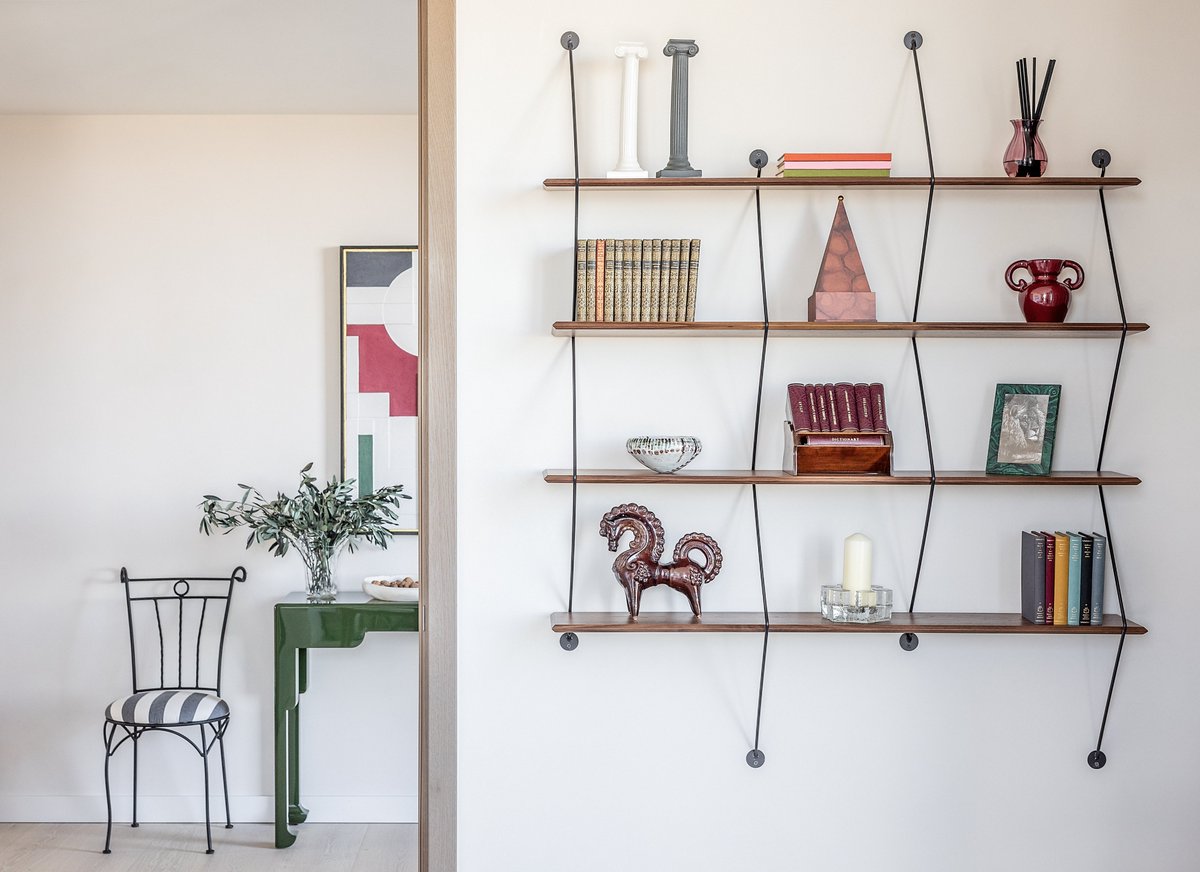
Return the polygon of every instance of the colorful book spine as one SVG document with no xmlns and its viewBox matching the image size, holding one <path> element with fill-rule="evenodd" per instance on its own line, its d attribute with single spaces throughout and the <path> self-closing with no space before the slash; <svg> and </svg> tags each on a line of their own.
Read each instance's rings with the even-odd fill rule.
<svg viewBox="0 0 1200 872">
<path fill-rule="evenodd" d="M 1081 544 L 1081 538 L 1078 534 L 1068 533 L 1069 546 L 1068 557 L 1067 621 L 1067 626 L 1080 626 L 1080 602 Z"/>
<path fill-rule="evenodd" d="M 668 257 L 669 273 L 667 292 L 667 320 L 673 322 L 681 320 L 679 316 L 680 252 L 680 239 L 669 240 L 669 253 Z"/>
<path fill-rule="evenodd" d="M 587 245 L 586 284 L 583 319 L 593 323 L 596 319 L 595 301 L 596 297 L 597 239 L 588 239 Z"/>
<path fill-rule="evenodd" d="M 815 399 L 816 419 L 816 430 L 820 432 L 831 432 L 829 410 L 826 399 L 826 395 L 822 387 L 815 384 L 812 388 Z"/>
<path fill-rule="evenodd" d="M 840 431 L 842 428 L 840 418 L 839 407 L 836 396 L 834 384 L 830 383 L 821 386 L 827 404 L 829 429 L 831 431 Z"/>
<path fill-rule="evenodd" d="M 885 178 L 890 176 L 890 169 L 781 169 L 777 171 L 777 177 L 790 178 Z"/>
<path fill-rule="evenodd" d="M 1097 533 L 1093 533 L 1092 588 L 1091 613 L 1091 624 L 1097 626 L 1103 624 L 1103 608 L 1106 554 L 1107 546 L 1106 537 Z"/>
<path fill-rule="evenodd" d="M 630 321 L 637 322 L 642 321 L 641 311 L 642 248 L 644 240 L 636 239 L 630 241 L 632 247 L 631 262 L 631 289 Z"/>
<path fill-rule="evenodd" d="M 856 413 L 859 424 L 859 429 L 866 431 L 876 429 L 871 408 L 869 386 L 864 383 L 854 384 L 854 394 Z"/>
<path fill-rule="evenodd" d="M 1067 626 L 1068 579 L 1069 565 L 1069 540 L 1066 534 L 1055 531 L 1055 580 L 1053 600 L 1053 624 L 1059 626 Z"/>
<path fill-rule="evenodd" d="M 871 405 L 871 409 L 874 426 L 875 431 L 886 431 L 888 428 L 884 398 L 884 394 L 883 385 L 879 383 L 873 383 L 868 386 Z"/>
<path fill-rule="evenodd" d="M 776 166 L 781 169 L 891 169 L 891 160 L 780 160 Z"/>
<path fill-rule="evenodd" d="M 624 259 L 623 255 L 624 239 L 613 239 L 611 248 L 613 265 L 613 277 L 612 288 L 613 294 L 610 320 L 615 321 L 624 320 L 622 316 L 622 304 L 624 273 Z M 606 301 L 606 313 L 610 312 L 607 299 Z"/>
<path fill-rule="evenodd" d="M 854 386 L 849 383 L 835 383 L 834 390 L 838 414 L 839 429 L 843 431 L 859 431 L 863 429 L 859 424 L 854 399 Z"/>
<path fill-rule="evenodd" d="M 574 275 L 575 298 L 573 316 L 573 320 L 578 321 L 584 320 L 584 314 L 586 310 L 586 271 L 587 239 L 577 239 L 576 244 Z"/>
<path fill-rule="evenodd" d="M 797 430 L 805 431 L 813 429 L 807 386 L 798 384 L 789 384 L 788 389 L 787 418 Z"/>
<path fill-rule="evenodd" d="M 689 322 L 695 322 L 696 301 L 698 282 L 698 271 L 701 239 L 691 239 L 689 247 L 689 266 L 686 307 L 685 320 Z"/>
<path fill-rule="evenodd" d="M 1054 611 L 1055 601 L 1054 596 L 1056 576 L 1056 538 L 1053 534 L 1044 532 L 1045 544 L 1044 554 L 1045 558 L 1045 606 L 1046 624 L 1057 623 L 1054 619 Z"/>
<path fill-rule="evenodd" d="M 652 266 L 653 240 L 642 240 L 642 279 L 642 297 L 640 311 L 640 320 L 644 322 L 653 321 L 652 312 L 653 291 L 652 286 Z"/>
<path fill-rule="evenodd" d="M 1045 596 L 1045 562 L 1046 536 L 1035 532 L 1022 532 L 1022 618 L 1034 624 L 1046 624 Z"/>
<path fill-rule="evenodd" d="M 779 158 L 780 162 L 802 161 L 892 161 L 892 153 L 785 153 Z"/>
<path fill-rule="evenodd" d="M 604 321 L 604 305 L 605 285 L 606 279 L 611 279 L 610 264 L 607 248 L 607 239 L 597 239 L 597 268 L 595 301 L 595 321 Z"/>
<path fill-rule="evenodd" d="M 1094 547 L 1093 537 L 1085 533 L 1080 533 L 1081 545 L 1079 598 L 1079 621 L 1081 626 L 1091 625 L 1091 588 L 1093 555 Z"/>
<path fill-rule="evenodd" d="M 632 321 L 633 267 L 633 251 L 634 239 L 624 239 L 622 246 L 622 255 L 623 267 L 621 289 L 621 320 L 625 322 Z"/>
<path fill-rule="evenodd" d="M 615 321 L 616 267 L 616 239 L 605 239 L 605 252 L 604 291 L 603 296 L 598 302 L 603 312 L 602 320 L 608 322 Z"/>
<path fill-rule="evenodd" d="M 650 291 L 650 310 L 653 314 L 653 321 L 665 321 L 667 317 L 666 296 L 666 275 L 670 275 L 670 267 L 664 268 L 664 261 L 661 256 L 664 252 L 664 246 L 661 239 L 655 239 L 652 251 L 653 262 L 652 267 L 654 276 L 649 280 L 653 287 Z M 666 250 L 669 254 L 671 249 L 667 246 Z"/>
</svg>

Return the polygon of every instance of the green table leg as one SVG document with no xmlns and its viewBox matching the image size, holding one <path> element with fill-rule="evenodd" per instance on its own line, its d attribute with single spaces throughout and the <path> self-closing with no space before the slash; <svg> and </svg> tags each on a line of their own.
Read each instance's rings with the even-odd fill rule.
<svg viewBox="0 0 1200 872">
<path fill-rule="evenodd" d="M 308 664 L 308 649 L 301 648 L 296 651 L 299 667 L 298 692 L 295 706 L 289 714 L 288 759 L 288 810 L 287 819 L 290 824 L 297 825 L 306 822 L 309 810 L 300 804 L 300 701 L 299 696 L 307 690 Z"/>
<path fill-rule="evenodd" d="M 275 742 L 275 844 L 277 848 L 287 848 L 295 842 L 296 836 L 288 827 L 288 777 L 290 721 L 294 721 L 299 716 L 292 698 L 296 696 L 296 651 L 283 644 L 282 627 L 277 614 L 275 630 L 276 661 L 275 666 L 275 703 L 274 720 Z"/>
</svg>

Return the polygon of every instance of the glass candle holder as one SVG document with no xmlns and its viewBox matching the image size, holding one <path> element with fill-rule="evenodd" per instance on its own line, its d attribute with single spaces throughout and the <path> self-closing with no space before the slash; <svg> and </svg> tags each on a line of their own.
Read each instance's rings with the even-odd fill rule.
<svg viewBox="0 0 1200 872">
<path fill-rule="evenodd" d="M 848 590 L 839 585 L 826 585 L 821 587 L 821 612 L 823 617 L 831 621 L 841 623 L 871 623 L 887 621 L 892 618 L 893 594 L 891 589 L 873 585 L 869 590 Z"/>
</svg>

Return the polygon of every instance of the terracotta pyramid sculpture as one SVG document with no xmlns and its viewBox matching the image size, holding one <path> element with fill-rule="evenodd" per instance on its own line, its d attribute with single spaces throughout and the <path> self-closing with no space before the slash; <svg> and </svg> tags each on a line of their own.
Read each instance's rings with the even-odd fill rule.
<svg viewBox="0 0 1200 872">
<path fill-rule="evenodd" d="M 871 291 L 844 205 L 844 198 L 839 195 L 833 223 L 814 290 L 808 301 L 808 317 L 810 321 L 876 321 L 876 308 L 875 294 Z"/>
</svg>

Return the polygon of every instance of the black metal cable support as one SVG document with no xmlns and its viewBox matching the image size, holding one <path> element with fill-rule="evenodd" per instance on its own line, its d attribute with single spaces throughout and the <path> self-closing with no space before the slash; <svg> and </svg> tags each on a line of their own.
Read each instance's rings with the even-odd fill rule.
<svg viewBox="0 0 1200 872">
<path fill-rule="evenodd" d="M 574 235 L 575 267 L 571 291 L 573 320 L 579 320 L 578 297 L 575 290 L 578 285 L 578 274 L 582 266 L 578 256 L 580 201 L 579 151 L 575 80 L 573 54 L 579 43 L 579 35 L 567 30 L 560 39 L 560 43 L 568 53 L 570 77 L 574 171 Z M 576 338 L 573 333 L 570 340 L 571 362 L 572 453 L 570 559 L 568 613 L 573 612 L 573 598 L 576 564 L 578 473 L 577 377 L 576 362 Z"/>
<path fill-rule="evenodd" d="M 770 630 L 769 608 L 766 589 L 760 515 L 756 483 L 751 483 L 764 629 L 753 749 L 746 755 L 747 763 L 754 768 L 760 768 L 766 760 L 759 747 L 766 664 Z M 757 451 L 761 419 L 761 410 L 767 350 L 770 331 L 770 323 L 765 271 L 765 255 L 762 227 L 761 190 L 756 186 L 754 190 L 756 215 L 763 325 L 763 336 L 760 360 L 751 463 L 751 472 L 757 470 Z M 756 178 L 761 179 L 762 169 L 767 163 L 767 152 L 757 148 L 749 155 L 749 161 L 756 171 Z"/>
<path fill-rule="evenodd" d="M 1109 519 L 1103 485 L 1098 485 L 1098 489 L 1108 548 L 1108 556 L 1112 571 L 1122 625 L 1100 727 L 1095 748 L 1088 756 L 1088 763 L 1092 768 L 1099 769 L 1105 765 L 1106 758 L 1101 748 L 1111 704 L 1123 649 L 1128 630 L 1128 624 L 1115 549 Z M 1122 322 L 1122 327 L 1109 394 L 1097 463 L 1097 472 L 1101 472 L 1114 403 L 1116 388 L 1128 331 L 1128 324 L 1123 300 L 1103 187 L 1098 189 L 1115 291 Z M 1100 171 L 1100 177 L 1104 178 L 1111 156 L 1105 149 L 1097 149 L 1092 156 L 1092 162 Z"/>
<path fill-rule="evenodd" d="M 918 318 L 930 231 L 932 211 L 936 187 L 936 177 L 927 110 L 919 61 L 918 49 L 924 43 L 920 32 L 911 31 L 905 35 L 904 44 L 912 53 L 918 89 L 926 148 L 929 174 L 929 186 L 912 319 L 915 324 Z M 931 478 L 920 546 L 908 612 L 913 613 L 927 544 L 932 509 L 937 483 L 937 474 L 932 441 L 927 399 L 925 390 L 916 332 L 910 338 L 920 398 L 930 474 Z"/>
</svg>

